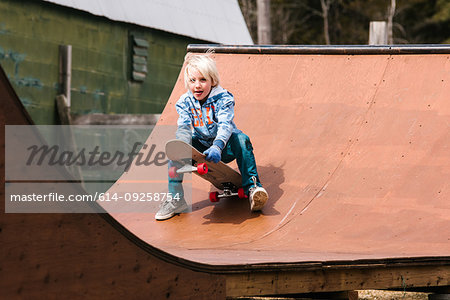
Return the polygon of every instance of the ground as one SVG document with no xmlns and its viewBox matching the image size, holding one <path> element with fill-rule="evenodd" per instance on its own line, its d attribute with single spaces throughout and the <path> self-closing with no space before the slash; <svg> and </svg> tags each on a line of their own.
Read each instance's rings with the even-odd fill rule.
<svg viewBox="0 0 450 300">
<path fill-rule="evenodd" d="M 372 290 L 365 290 L 363 291 L 358 291 L 358 297 L 359 299 L 368 300 L 398 300 L 396 299 L 403 300 L 426 300 L 428 299 L 428 295 L 427 293 L 399 292 L 386 291 Z"/>
<path fill-rule="evenodd" d="M 361 300 L 428 300 L 428 293 L 403 292 L 390 291 L 370 290 L 359 290 L 358 293 L 358 299 Z M 304 298 L 282 297 L 240 297 L 238 298 L 234 298 L 231 300 L 309 300 L 309 298 Z"/>
</svg>

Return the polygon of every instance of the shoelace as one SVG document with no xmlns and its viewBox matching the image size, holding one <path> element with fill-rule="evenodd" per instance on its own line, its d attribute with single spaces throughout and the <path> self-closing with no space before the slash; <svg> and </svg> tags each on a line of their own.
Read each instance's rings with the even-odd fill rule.
<svg viewBox="0 0 450 300">
<path fill-rule="evenodd" d="M 257 180 L 255 176 L 252 176 L 251 178 L 254 184 L 255 189 L 257 186 Z"/>
</svg>

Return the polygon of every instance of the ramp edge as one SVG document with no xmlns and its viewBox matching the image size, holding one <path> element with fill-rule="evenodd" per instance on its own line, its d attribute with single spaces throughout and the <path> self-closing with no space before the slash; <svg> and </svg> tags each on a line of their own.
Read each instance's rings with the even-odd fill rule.
<svg viewBox="0 0 450 300">
<path fill-rule="evenodd" d="M 406 45 L 378 45 L 374 46 L 370 45 L 231 45 L 209 44 L 190 44 L 187 48 L 187 52 L 202 53 L 212 49 L 215 53 L 240 54 L 306 54 L 345 55 L 367 55 L 386 54 L 390 55 L 397 54 L 450 54 L 450 44 L 428 44 Z"/>
<path fill-rule="evenodd" d="M 107 213 L 98 213 L 101 217 L 115 229 L 137 246 L 152 255 L 163 261 L 194 271 L 213 274 L 231 274 L 261 272 L 281 272 L 304 271 L 338 270 L 353 269 L 372 269 L 385 268 L 439 266 L 450 266 L 450 256 L 445 256 L 402 257 L 394 258 L 380 258 L 352 260 L 316 261 L 311 261 L 283 263 L 264 263 L 221 265 L 204 263 L 186 259 L 172 254 L 168 252 L 153 246 L 132 233 L 115 219 L 115 218 Z"/>
</svg>

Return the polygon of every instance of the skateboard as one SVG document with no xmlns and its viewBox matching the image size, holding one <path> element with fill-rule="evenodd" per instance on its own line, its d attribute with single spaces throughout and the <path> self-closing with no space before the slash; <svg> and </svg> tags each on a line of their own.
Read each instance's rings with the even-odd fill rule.
<svg viewBox="0 0 450 300">
<path fill-rule="evenodd" d="M 237 196 L 240 198 L 248 198 L 242 187 L 242 175 L 221 161 L 216 163 L 206 161 L 205 156 L 189 144 L 180 140 L 169 140 L 165 146 L 165 151 L 168 158 L 173 161 L 178 162 L 183 166 L 179 167 L 171 167 L 169 170 L 169 177 L 174 178 L 183 173 L 194 173 L 213 184 L 218 189 L 222 191 L 222 193 L 216 192 L 212 192 L 208 195 L 211 202 L 217 202 L 222 198 Z"/>
</svg>

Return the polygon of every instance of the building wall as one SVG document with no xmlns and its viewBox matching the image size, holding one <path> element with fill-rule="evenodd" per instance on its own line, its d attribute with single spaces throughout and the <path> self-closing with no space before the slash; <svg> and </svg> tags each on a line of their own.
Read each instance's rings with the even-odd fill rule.
<svg viewBox="0 0 450 300">
<path fill-rule="evenodd" d="M 26 0 L 22 1 L 10 0 L 1 0 L 0 5 L 0 61 L 21 100 L 37 124 L 58 124 L 55 102 L 55 98 L 59 90 L 59 45 L 72 45 L 72 113 L 82 114 L 93 113 L 161 113 L 179 73 L 188 43 L 202 43 L 190 38 L 129 24 L 113 21 L 76 10 L 38 1 Z M 147 59 L 147 75 L 143 82 L 133 81 L 131 76 L 133 43 L 132 35 L 139 36 L 148 42 Z"/>
</svg>

